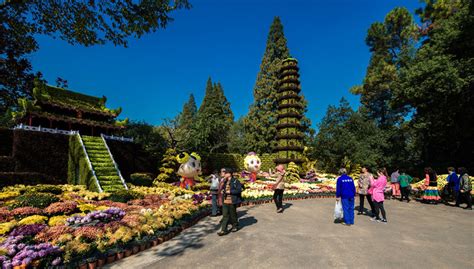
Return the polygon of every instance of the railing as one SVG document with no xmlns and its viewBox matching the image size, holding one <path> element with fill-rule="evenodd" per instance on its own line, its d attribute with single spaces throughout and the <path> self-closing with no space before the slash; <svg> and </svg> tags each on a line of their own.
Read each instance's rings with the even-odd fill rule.
<svg viewBox="0 0 474 269">
<path fill-rule="evenodd" d="M 128 190 L 128 188 L 122 175 L 119 169 L 117 164 L 116 163 L 110 150 L 105 139 L 105 136 L 102 134 L 101 136 L 105 146 L 113 163 L 116 170 L 122 182 L 122 183 L 126 190 Z"/>
<path fill-rule="evenodd" d="M 74 135 L 79 134 L 79 131 L 70 130 L 70 131 L 65 130 L 45 128 L 40 126 L 36 127 L 37 126 L 32 126 L 21 124 L 19 124 L 12 129 L 17 130 L 23 130 L 32 131 L 45 132 L 55 134 Z"/>
<path fill-rule="evenodd" d="M 102 137 L 106 139 L 122 141 L 129 142 L 133 142 L 134 140 L 133 138 L 129 138 L 121 136 L 120 137 L 116 136 L 110 136 L 102 134 L 101 135 Z"/>
<path fill-rule="evenodd" d="M 101 187 L 97 177 L 94 169 L 93 168 L 88 155 L 87 151 L 80 135 L 78 131 L 77 135 L 79 139 L 81 146 L 83 149 L 86 159 L 88 165 L 91 171 L 92 171 L 93 177 L 98 188 L 100 194 L 101 193 L 103 192 L 103 189 Z"/>
</svg>

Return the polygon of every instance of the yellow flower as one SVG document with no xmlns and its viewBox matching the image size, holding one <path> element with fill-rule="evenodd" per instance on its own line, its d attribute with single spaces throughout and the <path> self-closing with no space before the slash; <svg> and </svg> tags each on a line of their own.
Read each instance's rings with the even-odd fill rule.
<svg viewBox="0 0 474 269">
<path fill-rule="evenodd" d="M 3 235 L 11 231 L 16 225 L 16 221 L 10 221 L 12 222 L 1 223 L 0 226 L 0 235 Z"/>
<path fill-rule="evenodd" d="M 17 224 L 21 225 L 38 224 L 44 224 L 47 219 L 48 221 L 48 218 L 44 216 L 38 215 L 32 215 L 34 216 L 30 216 L 23 219 Z"/>
<path fill-rule="evenodd" d="M 96 206 L 92 204 L 81 204 L 77 207 L 79 208 L 81 212 L 93 211 L 96 210 Z"/>
<path fill-rule="evenodd" d="M 5 200 L 9 199 L 14 198 L 20 195 L 20 192 L 16 191 L 8 191 L 4 192 L 1 192 L 0 195 L 0 200 Z"/>
<path fill-rule="evenodd" d="M 66 223 L 67 216 L 54 216 L 49 219 L 48 224 L 50 227 L 55 226 L 61 225 L 65 225 Z"/>
</svg>

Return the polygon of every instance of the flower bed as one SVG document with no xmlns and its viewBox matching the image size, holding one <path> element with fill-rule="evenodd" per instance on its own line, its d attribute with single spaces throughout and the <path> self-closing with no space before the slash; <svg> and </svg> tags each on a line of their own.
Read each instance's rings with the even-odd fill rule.
<svg viewBox="0 0 474 269">
<path fill-rule="evenodd" d="M 67 185 L 53 186 L 46 185 L 28 186 L 19 185 L 3 188 L 0 203 L 0 268 L 29 267 L 44 268 L 54 266 L 81 267 L 89 263 L 93 265 L 103 265 L 105 261 L 111 262 L 167 240 L 209 213 L 208 195 L 180 189 L 169 185 L 161 185 L 157 187 L 131 187 L 129 193 L 124 194 L 96 193 L 88 191 L 83 187 Z"/>
</svg>

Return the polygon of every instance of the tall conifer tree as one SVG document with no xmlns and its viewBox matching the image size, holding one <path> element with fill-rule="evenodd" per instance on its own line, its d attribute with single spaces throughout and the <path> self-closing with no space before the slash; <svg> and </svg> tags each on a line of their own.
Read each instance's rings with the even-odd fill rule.
<svg viewBox="0 0 474 269">
<path fill-rule="evenodd" d="M 276 127 L 277 115 L 277 93 L 278 73 L 281 61 L 291 56 L 284 35 L 282 24 L 279 17 L 275 17 L 269 31 L 265 52 L 262 60 L 254 89 L 254 102 L 250 107 L 249 114 L 244 118 L 245 138 L 247 151 L 255 151 L 259 153 L 272 152 L 273 148 L 276 144 L 275 137 L 277 133 Z"/>
</svg>

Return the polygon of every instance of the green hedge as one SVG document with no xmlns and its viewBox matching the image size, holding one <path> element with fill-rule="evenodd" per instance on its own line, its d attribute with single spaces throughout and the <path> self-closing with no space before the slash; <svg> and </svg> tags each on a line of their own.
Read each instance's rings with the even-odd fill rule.
<svg viewBox="0 0 474 269">
<path fill-rule="evenodd" d="M 15 185 L 20 184 L 28 185 L 45 184 L 64 184 L 64 182 L 58 181 L 54 178 L 46 174 L 41 173 L 29 172 L 0 172 L 0 188 L 7 186 Z"/>
<path fill-rule="evenodd" d="M 68 173 L 68 183 L 75 185 L 85 185 L 89 190 L 93 191 L 97 191 L 99 190 L 96 182 L 93 176 L 92 170 L 89 167 L 87 161 L 85 157 L 84 151 L 80 143 L 78 135 L 73 135 L 75 136 L 70 136 L 69 143 L 69 150 Z"/>
<path fill-rule="evenodd" d="M 203 157 L 203 165 L 206 169 L 208 173 L 212 173 L 214 170 L 218 170 L 223 167 L 236 169 L 240 171 L 244 171 L 244 159 L 246 156 L 246 154 L 244 155 L 232 153 L 218 153 L 210 155 Z M 269 169 L 273 169 L 275 166 L 274 160 L 277 156 L 274 154 L 262 154 L 258 155 L 262 162 L 261 171 L 268 172 Z"/>
</svg>

